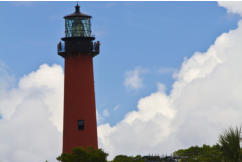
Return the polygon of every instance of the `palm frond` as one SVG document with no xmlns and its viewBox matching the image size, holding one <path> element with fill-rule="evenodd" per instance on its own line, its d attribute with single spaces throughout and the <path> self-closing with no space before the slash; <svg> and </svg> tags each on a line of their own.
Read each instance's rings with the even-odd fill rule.
<svg viewBox="0 0 242 162">
<path fill-rule="evenodd" d="M 224 131 L 219 137 L 219 143 L 221 146 L 221 147 L 225 161 L 232 162 L 240 162 L 240 142 L 242 138 L 241 137 L 241 127 L 236 127 L 235 129 L 231 127 L 230 128 Z"/>
</svg>

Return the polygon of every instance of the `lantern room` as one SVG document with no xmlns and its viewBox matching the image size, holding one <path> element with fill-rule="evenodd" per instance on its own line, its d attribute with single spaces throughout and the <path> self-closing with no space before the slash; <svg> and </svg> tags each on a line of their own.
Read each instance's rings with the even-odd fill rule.
<svg viewBox="0 0 242 162">
<path fill-rule="evenodd" d="M 91 37 L 91 16 L 85 14 L 80 12 L 80 6 L 77 4 L 75 7 L 75 12 L 72 14 L 68 15 L 64 17 L 65 19 L 65 36 L 68 37 Z"/>
</svg>

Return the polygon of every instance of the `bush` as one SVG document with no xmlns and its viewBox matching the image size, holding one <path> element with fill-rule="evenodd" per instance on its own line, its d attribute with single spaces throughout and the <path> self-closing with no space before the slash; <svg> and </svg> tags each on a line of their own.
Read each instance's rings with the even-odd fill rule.
<svg viewBox="0 0 242 162">
<path fill-rule="evenodd" d="M 104 150 L 99 149 L 97 150 L 89 147 L 87 148 L 77 147 L 79 148 L 73 148 L 71 154 L 63 153 L 61 156 L 57 157 L 57 160 L 61 162 L 107 162 L 106 157 L 107 159 L 108 154 L 103 151 Z"/>
<path fill-rule="evenodd" d="M 112 162 L 144 162 L 144 161 L 141 156 L 137 156 L 135 157 L 123 155 L 119 155 L 117 156 L 116 156 Z"/>
</svg>

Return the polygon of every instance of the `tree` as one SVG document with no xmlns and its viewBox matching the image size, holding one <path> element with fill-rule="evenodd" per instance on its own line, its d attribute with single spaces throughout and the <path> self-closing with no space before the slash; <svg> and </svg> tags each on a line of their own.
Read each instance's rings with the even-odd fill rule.
<svg viewBox="0 0 242 162">
<path fill-rule="evenodd" d="M 139 157 L 139 155 L 135 157 L 123 155 L 117 155 L 113 160 L 112 162 L 144 162 L 144 161 L 140 155 Z"/>
<path fill-rule="evenodd" d="M 72 153 L 70 154 L 63 153 L 61 156 L 57 157 L 57 161 L 58 160 L 61 162 L 107 162 L 107 160 L 106 159 L 108 154 L 104 152 L 104 151 L 100 149 L 96 150 L 92 148 L 85 148 L 80 147 L 72 149 Z"/>
<path fill-rule="evenodd" d="M 240 143 L 242 139 L 241 136 L 241 127 L 236 127 L 234 130 L 231 126 L 230 128 L 224 131 L 219 137 L 219 143 L 221 146 L 222 153 L 224 158 L 225 162 L 240 162 L 241 156 L 241 154 Z"/>
<path fill-rule="evenodd" d="M 217 162 L 221 162 L 222 160 L 222 154 L 220 146 L 218 145 L 211 146 L 207 145 L 203 145 L 202 147 L 197 146 L 193 146 L 187 149 L 185 149 L 179 150 L 173 153 L 174 156 L 178 156 L 182 158 L 180 161 L 181 162 Z"/>
</svg>

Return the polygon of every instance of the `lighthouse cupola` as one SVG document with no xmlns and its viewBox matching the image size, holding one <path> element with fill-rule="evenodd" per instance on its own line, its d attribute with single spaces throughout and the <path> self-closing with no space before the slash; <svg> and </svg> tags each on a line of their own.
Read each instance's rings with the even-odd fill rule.
<svg viewBox="0 0 242 162">
<path fill-rule="evenodd" d="M 64 17 L 65 19 L 65 36 L 68 37 L 91 37 L 91 16 L 85 14 L 80 12 L 80 7 L 81 6 L 77 5 L 75 7 L 75 12 L 72 14 L 68 15 Z"/>
<path fill-rule="evenodd" d="M 73 53 L 80 55 L 84 53 L 93 56 L 97 56 L 95 55 L 99 54 L 99 49 L 100 43 L 99 41 L 95 42 L 92 42 L 96 39 L 95 38 L 91 33 L 91 19 L 92 17 L 88 15 L 81 12 L 80 11 L 80 6 L 77 4 L 75 7 L 75 12 L 66 16 L 64 16 L 65 22 L 65 37 L 61 40 L 65 42 L 60 42 L 58 45 L 58 54 L 64 57 L 73 55 Z"/>
</svg>

